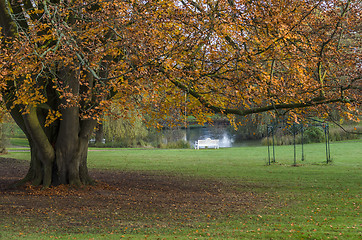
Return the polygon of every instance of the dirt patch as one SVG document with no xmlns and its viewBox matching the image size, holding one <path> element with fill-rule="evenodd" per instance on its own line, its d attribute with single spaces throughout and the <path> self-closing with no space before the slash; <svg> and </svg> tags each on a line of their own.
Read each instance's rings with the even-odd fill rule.
<svg viewBox="0 0 362 240">
<path fill-rule="evenodd" d="M 139 223 L 141 228 L 148 225 L 157 226 L 188 224 L 193 220 L 206 221 L 230 215 L 250 213 L 264 205 L 267 200 L 249 190 L 242 191 L 239 187 L 235 188 L 232 184 L 222 182 L 171 176 L 164 176 L 141 172 L 130 172 L 99 170 L 91 170 L 90 173 L 97 182 L 96 186 L 89 186 L 77 189 L 66 186 L 58 186 L 43 190 L 39 187 L 33 187 L 28 185 L 14 189 L 8 188 L 11 184 L 25 176 L 28 166 L 27 162 L 12 159 L 0 158 L 0 219 L 8 224 L 14 224 L 19 217 L 31 225 L 37 225 L 41 224 L 42 228 L 52 227 L 68 229 L 89 227 L 90 229 L 125 228 L 134 227 Z"/>
</svg>

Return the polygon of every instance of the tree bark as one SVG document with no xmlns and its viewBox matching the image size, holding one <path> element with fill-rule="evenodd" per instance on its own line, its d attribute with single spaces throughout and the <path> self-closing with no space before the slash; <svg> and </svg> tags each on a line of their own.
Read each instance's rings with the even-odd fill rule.
<svg viewBox="0 0 362 240">
<path fill-rule="evenodd" d="M 26 127 L 24 132 L 28 138 L 31 151 L 31 157 L 30 166 L 27 175 L 17 184 L 22 184 L 29 182 L 34 185 L 41 185 L 44 187 L 48 187 L 52 185 L 69 184 L 77 186 L 86 185 L 94 183 L 88 173 L 87 162 L 88 140 L 96 124 L 96 120 L 80 120 L 75 109 L 65 109 L 62 118 L 59 124 L 52 124 L 49 128 L 56 128 L 51 131 L 40 126 L 39 121 L 41 115 L 35 114 L 36 110 L 32 108 L 31 112 L 23 116 L 23 121 Z M 52 139 L 56 139 L 56 142 L 52 142 Z M 46 132 L 51 132 L 51 134 L 46 134 Z"/>
<path fill-rule="evenodd" d="M 61 119 L 56 120 L 49 126 L 45 128 L 45 120 L 48 113 L 47 109 L 28 105 L 24 113 L 23 106 L 15 105 L 14 107 L 9 100 L 7 107 L 16 123 L 22 130 L 25 134 L 29 142 L 31 153 L 31 158 L 29 170 L 25 177 L 16 184 L 20 185 L 30 181 L 32 185 L 43 185 L 43 187 L 48 187 L 52 185 L 69 184 L 79 186 L 95 183 L 88 174 L 87 161 L 88 141 L 97 123 L 95 119 L 82 120 L 80 117 L 80 110 L 78 105 L 61 108 Z M 71 79 L 66 83 L 68 86 L 73 85 L 71 89 L 72 93 L 76 95 L 78 90 L 74 83 L 70 83 Z M 54 109 L 59 104 L 48 102 Z"/>
</svg>

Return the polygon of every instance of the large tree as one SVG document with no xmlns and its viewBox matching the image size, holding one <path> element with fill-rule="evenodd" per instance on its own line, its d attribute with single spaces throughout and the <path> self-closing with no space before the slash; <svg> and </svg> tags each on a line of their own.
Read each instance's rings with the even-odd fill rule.
<svg viewBox="0 0 362 240">
<path fill-rule="evenodd" d="M 347 117 L 358 119 L 361 100 L 361 51 L 360 46 L 361 16 L 361 1 L 336 0 L 328 1 L 306 0 L 270 1 L 160 0 L 156 1 L 98 0 L 67 1 L 63 0 L 0 0 L 1 49 L 0 54 L 0 86 L 3 100 L 15 121 L 25 133 L 31 146 L 31 161 L 29 171 L 24 180 L 47 186 L 54 184 L 88 184 L 92 182 L 87 169 L 87 150 L 88 139 L 97 123 L 111 109 L 109 104 L 117 104 L 117 112 L 121 111 L 126 117 L 129 110 L 146 111 L 156 124 L 161 119 L 185 109 L 185 93 L 188 113 L 196 116 L 202 122 L 212 113 L 247 115 L 265 112 L 285 114 L 294 119 L 311 114 L 327 117 L 330 108 L 335 108 Z"/>
</svg>

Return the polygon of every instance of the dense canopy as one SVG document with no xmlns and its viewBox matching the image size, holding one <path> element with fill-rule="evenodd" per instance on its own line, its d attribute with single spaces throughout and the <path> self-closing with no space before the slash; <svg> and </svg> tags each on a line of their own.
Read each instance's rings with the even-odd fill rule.
<svg viewBox="0 0 362 240">
<path fill-rule="evenodd" d="M 267 112 L 279 115 L 285 115 L 294 121 L 310 115 L 328 118 L 332 112 L 350 119 L 358 120 L 361 100 L 361 21 L 362 3 L 357 0 L 342 0 L 320 1 L 315 0 L 227 1 L 205 0 L 160 1 L 98 0 L 68 1 L 63 0 L 0 0 L 1 47 L 0 52 L 0 86 L 2 99 L 15 120 L 27 135 L 32 149 L 31 167 L 25 180 L 47 186 L 60 183 L 85 184 L 92 182 L 87 173 L 86 161 L 87 141 L 97 122 L 115 106 L 125 117 L 130 110 L 142 111 L 156 124 L 162 119 L 184 110 L 186 104 L 188 114 L 196 117 L 203 123 L 211 113 L 220 113 L 228 115 L 232 121 L 232 115 L 246 115 Z"/>
</svg>

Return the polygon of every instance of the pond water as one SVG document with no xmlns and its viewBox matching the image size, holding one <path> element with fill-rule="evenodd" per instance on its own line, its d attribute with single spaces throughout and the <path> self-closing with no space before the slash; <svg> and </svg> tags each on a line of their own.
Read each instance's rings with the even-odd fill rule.
<svg viewBox="0 0 362 240">
<path fill-rule="evenodd" d="M 185 140 L 189 142 L 191 146 L 194 146 L 196 140 L 204 140 L 208 138 L 215 139 L 219 139 L 220 147 L 225 148 L 231 147 L 250 146 L 261 146 L 260 140 L 235 141 L 236 137 L 234 132 L 230 127 L 224 126 L 205 126 L 203 127 L 189 128 L 185 129 L 181 129 L 165 130 L 164 134 L 166 142 L 168 141 L 172 141 Z"/>
</svg>

